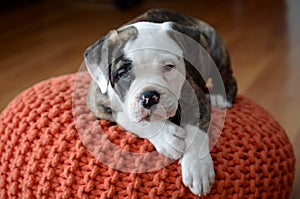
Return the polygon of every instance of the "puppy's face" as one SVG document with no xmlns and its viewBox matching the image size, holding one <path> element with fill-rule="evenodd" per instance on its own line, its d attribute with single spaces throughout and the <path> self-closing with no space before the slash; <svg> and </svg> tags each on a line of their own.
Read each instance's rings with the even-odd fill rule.
<svg viewBox="0 0 300 199">
<path fill-rule="evenodd" d="M 157 24 L 145 22 L 139 22 L 110 33 L 103 41 L 95 44 L 87 50 L 86 57 L 86 63 L 93 78 L 98 84 L 102 93 L 107 93 L 110 99 L 112 107 L 115 111 L 123 111 L 132 122 L 147 122 L 157 120 L 164 120 L 175 115 L 178 106 L 178 102 L 183 84 L 185 80 L 185 64 L 183 58 L 183 51 L 176 41 L 169 36 L 168 31 L 170 28 L 170 23 Z"/>
</svg>

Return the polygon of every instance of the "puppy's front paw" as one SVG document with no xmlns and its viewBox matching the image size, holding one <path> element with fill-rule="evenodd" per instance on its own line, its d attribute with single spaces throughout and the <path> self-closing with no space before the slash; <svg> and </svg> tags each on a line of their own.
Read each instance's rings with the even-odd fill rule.
<svg viewBox="0 0 300 199">
<path fill-rule="evenodd" d="M 200 158 L 196 155 L 191 156 L 190 154 L 186 154 L 188 155 L 184 155 L 181 161 L 182 167 L 182 174 L 183 182 L 191 191 L 193 193 L 196 195 L 206 195 L 210 192 L 211 188 L 211 184 L 215 183 L 214 182 L 214 178 L 215 174 L 214 172 L 213 163 L 210 154 L 206 155 L 204 158 Z"/>
<path fill-rule="evenodd" d="M 169 158 L 174 159 L 178 159 L 183 156 L 182 155 L 185 149 L 185 143 L 184 139 L 186 135 L 186 133 L 183 128 L 176 126 L 171 125 L 166 127 L 165 127 L 163 131 L 153 137 L 149 138 L 151 142 L 155 147 L 158 152 Z"/>
</svg>

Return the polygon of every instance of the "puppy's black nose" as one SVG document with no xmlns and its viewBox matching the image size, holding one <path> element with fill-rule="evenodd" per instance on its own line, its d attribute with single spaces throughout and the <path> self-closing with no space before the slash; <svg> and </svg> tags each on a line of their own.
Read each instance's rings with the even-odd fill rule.
<svg viewBox="0 0 300 199">
<path fill-rule="evenodd" d="M 158 104 L 160 98 L 160 94 L 157 91 L 153 90 L 148 90 L 144 92 L 140 95 L 140 103 L 144 108 L 149 109 L 154 105 Z"/>
</svg>

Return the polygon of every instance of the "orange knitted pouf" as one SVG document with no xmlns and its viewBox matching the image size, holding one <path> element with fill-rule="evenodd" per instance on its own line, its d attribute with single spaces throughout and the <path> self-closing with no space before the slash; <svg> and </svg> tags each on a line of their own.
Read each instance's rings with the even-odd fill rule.
<svg viewBox="0 0 300 199">
<path fill-rule="evenodd" d="M 180 166 L 177 161 L 159 170 L 143 173 L 138 173 L 122 171 L 111 168 L 97 159 L 80 138 L 78 129 L 90 124 L 81 123 L 76 127 L 74 116 L 81 116 L 94 117 L 89 111 L 83 108 L 72 108 L 72 96 L 85 105 L 85 92 L 79 92 L 74 96 L 73 90 L 75 75 L 66 75 L 42 82 L 28 89 L 11 102 L 0 116 L 0 199 L 11 198 L 197 198 L 182 183 Z M 233 108 L 228 110 L 224 127 L 217 143 L 211 151 L 216 175 L 216 180 L 209 195 L 202 198 L 288 198 L 291 192 L 294 174 L 295 159 L 290 141 L 282 128 L 264 109 L 242 96 L 238 96 Z M 151 144 L 146 140 L 138 138 L 129 133 L 124 133 L 122 129 L 106 121 L 100 120 L 97 124 L 101 127 L 106 138 L 110 140 L 114 145 L 121 149 L 141 154 L 150 152 L 155 150 Z M 87 74 L 83 72 L 82 78 L 78 78 L 80 84 L 79 89 L 86 90 L 90 80 Z M 133 167 L 141 167 L 141 161 L 131 162 L 123 160 L 122 165 Z M 107 154 L 102 154 L 103 158 L 107 160 L 113 159 L 114 155 L 106 148 Z M 90 136 L 97 136 L 96 129 Z"/>
</svg>

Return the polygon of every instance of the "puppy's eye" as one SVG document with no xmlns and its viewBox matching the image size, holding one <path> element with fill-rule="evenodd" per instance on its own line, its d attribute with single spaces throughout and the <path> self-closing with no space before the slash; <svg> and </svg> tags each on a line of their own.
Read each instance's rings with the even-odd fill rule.
<svg viewBox="0 0 300 199">
<path fill-rule="evenodd" d="M 117 78 L 120 78 L 125 75 L 128 71 L 126 67 L 122 67 L 117 70 L 117 75 L 116 73 Z"/>
<path fill-rule="evenodd" d="M 168 72 L 172 70 L 175 66 L 174 64 L 166 64 L 164 67 L 164 71 Z"/>
<path fill-rule="evenodd" d="M 127 72 L 131 69 L 132 63 L 130 60 L 124 60 L 124 62 L 123 62 L 121 67 L 115 72 L 114 77 L 118 79 L 122 78 L 123 76 L 127 74 Z"/>
</svg>

